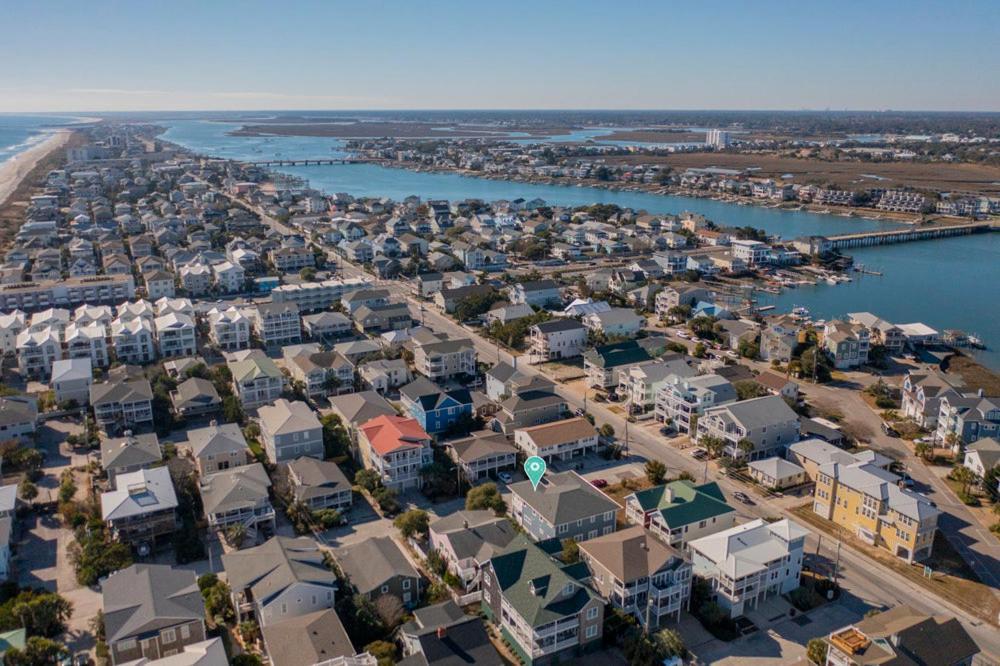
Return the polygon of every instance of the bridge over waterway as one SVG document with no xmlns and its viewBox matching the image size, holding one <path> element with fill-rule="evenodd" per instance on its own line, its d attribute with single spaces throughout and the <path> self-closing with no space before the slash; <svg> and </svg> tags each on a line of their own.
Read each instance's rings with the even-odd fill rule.
<svg viewBox="0 0 1000 666">
<path fill-rule="evenodd" d="M 275 159 L 247 162 L 252 165 L 263 167 L 292 167 L 315 166 L 353 164 L 366 162 L 367 160 L 356 158 L 297 158 L 295 159 Z"/>
<path fill-rule="evenodd" d="M 828 240 L 831 244 L 831 249 L 845 249 L 944 238 L 998 230 L 996 223 L 986 222 L 973 223 L 881 231 L 866 232 L 827 236 Z"/>
</svg>

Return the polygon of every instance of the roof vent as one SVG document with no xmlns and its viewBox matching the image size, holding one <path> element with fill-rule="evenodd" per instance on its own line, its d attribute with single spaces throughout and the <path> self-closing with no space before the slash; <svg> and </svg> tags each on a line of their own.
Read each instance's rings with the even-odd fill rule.
<svg viewBox="0 0 1000 666">
<path fill-rule="evenodd" d="M 436 633 L 438 639 L 443 639 L 445 636 L 447 632 L 446 627 L 442 626 L 437 628 Z"/>
</svg>

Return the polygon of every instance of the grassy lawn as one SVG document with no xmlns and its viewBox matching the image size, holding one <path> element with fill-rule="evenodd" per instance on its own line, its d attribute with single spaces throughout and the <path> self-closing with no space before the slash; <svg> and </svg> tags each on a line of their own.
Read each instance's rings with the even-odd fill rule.
<svg viewBox="0 0 1000 666">
<path fill-rule="evenodd" d="M 940 532 L 936 534 L 931 558 L 924 563 L 910 565 L 895 557 L 886 550 L 867 544 L 830 521 L 823 519 L 812 511 L 810 503 L 792 509 L 796 517 L 816 529 L 840 540 L 845 544 L 886 566 L 932 593 L 991 623 L 996 623 L 1000 607 L 1000 603 L 991 587 L 980 582 L 972 570 Z M 934 570 L 930 578 L 925 577 L 923 573 L 925 563 Z"/>
</svg>

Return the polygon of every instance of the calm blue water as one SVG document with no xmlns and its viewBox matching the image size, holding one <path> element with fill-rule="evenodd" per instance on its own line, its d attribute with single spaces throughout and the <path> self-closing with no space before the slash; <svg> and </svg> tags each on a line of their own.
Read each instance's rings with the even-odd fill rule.
<svg viewBox="0 0 1000 666">
<path fill-rule="evenodd" d="M 722 225 L 756 227 L 788 239 L 813 234 L 833 234 L 895 227 L 888 223 L 750 206 L 740 206 L 704 199 L 633 192 L 618 192 L 597 188 L 520 183 L 467 177 L 454 174 L 417 172 L 368 164 L 290 167 L 282 170 L 309 180 L 311 186 L 329 192 L 345 192 L 357 196 L 388 197 L 399 200 L 411 195 L 452 200 L 470 198 L 489 200 L 524 198 L 541 198 L 552 205 L 577 206 L 598 203 L 610 203 L 654 213 L 678 213 L 688 210 L 700 213 Z M 248 160 L 260 160 L 277 157 L 292 158 L 308 158 L 345 156 L 342 140 L 324 137 L 247 137 L 226 135 L 240 125 L 188 120 L 168 122 L 169 128 L 161 137 L 196 151 L 220 157 Z"/>
<path fill-rule="evenodd" d="M 68 116 L 36 115 L 16 115 L 0 114 L 0 164 L 21 152 L 44 140 L 49 130 L 54 127 L 69 124 L 77 118 Z"/>
<path fill-rule="evenodd" d="M 891 321 L 902 323 L 920 321 L 939 329 L 956 328 L 979 335 L 995 349 L 977 354 L 989 366 L 1000 369 L 1000 319 L 996 313 L 1000 275 L 1000 234 L 994 233 L 953 239 L 853 250 L 857 262 L 885 274 L 881 277 L 855 275 L 852 283 L 791 289 L 769 300 L 781 313 L 797 305 L 808 307 L 815 317 L 828 319 L 856 311 L 871 311 Z M 567 186 L 534 185 L 465 177 L 453 174 L 420 173 L 365 164 L 284 169 L 310 181 L 311 185 L 328 192 L 345 192 L 358 196 L 385 196 L 398 200 L 413 194 L 426 198 L 490 200 L 539 197 L 550 203 L 569 206 L 608 203 L 659 213 L 699 212 L 723 225 L 757 227 L 787 239 L 810 234 L 831 234 L 891 227 L 888 223 L 867 220 L 737 205 L 701 199 Z M 232 137 L 225 134 L 239 125 L 186 120 L 162 122 L 170 127 L 162 137 L 207 155 L 255 161 L 273 157 L 300 158 L 344 155 L 342 141 L 333 138 L 311 137 Z M 603 130 L 584 130 L 589 135 Z"/>
</svg>

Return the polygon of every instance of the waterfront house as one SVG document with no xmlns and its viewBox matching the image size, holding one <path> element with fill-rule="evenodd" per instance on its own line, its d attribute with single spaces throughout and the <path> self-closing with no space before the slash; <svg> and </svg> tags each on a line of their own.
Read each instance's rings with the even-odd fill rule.
<svg viewBox="0 0 1000 666">
<path fill-rule="evenodd" d="M 216 530 L 226 530 L 235 525 L 242 525 L 244 529 L 244 540 L 253 544 L 260 535 L 268 536 L 275 531 L 275 512 L 271 504 L 269 491 L 271 484 L 268 474 L 259 461 L 248 465 L 228 468 L 202 477 L 199 488 L 205 515 L 209 526 Z"/>
<path fill-rule="evenodd" d="M 850 323 L 865 327 L 871 331 L 871 341 L 876 344 L 882 345 L 892 354 L 900 353 L 905 345 L 906 340 L 903 330 L 897 326 L 868 312 L 857 312 L 847 314 Z"/>
<path fill-rule="evenodd" d="M 158 541 L 172 538 L 177 528 L 176 510 L 179 504 L 168 468 L 163 466 L 116 475 L 115 489 L 101 494 L 101 504 L 102 518 L 113 538 L 140 551 L 152 549 Z"/>
<path fill-rule="evenodd" d="M 958 444 L 966 444 L 985 437 L 1000 438 L 1000 398 L 992 398 L 984 397 L 984 391 L 980 388 L 977 392 L 960 394 L 956 391 L 944 394 L 940 399 L 935 437 L 941 442 L 950 443 L 953 436 Z"/>
<path fill-rule="evenodd" d="M 995 438 L 985 437 L 966 446 L 963 465 L 974 473 L 982 481 L 988 472 L 1000 464 L 1000 441 Z"/>
<path fill-rule="evenodd" d="M 679 621 L 681 610 L 688 608 L 692 583 L 692 566 L 690 561 L 678 550 L 654 538 L 640 526 L 631 527 L 583 542 L 579 545 L 580 558 L 589 571 L 589 581 L 596 591 L 613 605 L 631 615 L 648 631 L 660 628 L 669 617 Z"/>
<path fill-rule="evenodd" d="M 774 320 L 762 330 L 760 346 L 760 358 L 765 361 L 772 361 L 777 360 L 783 363 L 790 362 L 793 353 L 798 344 L 800 325 L 795 319 L 789 316 L 784 316 Z"/>
<path fill-rule="evenodd" d="M 858 367 L 867 363 L 870 349 L 870 332 L 867 327 L 843 321 L 834 320 L 826 323 L 823 330 L 822 346 L 832 360 L 835 368 L 840 369 L 846 369 Z"/>
<path fill-rule="evenodd" d="M 444 391 L 438 385 L 423 376 L 400 388 L 400 398 L 403 409 L 415 419 L 426 432 L 436 435 L 443 433 L 463 423 L 467 423 L 472 418 L 473 404 L 468 389 L 462 388 Z"/>
<path fill-rule="evenodd" d="M 868 544 L 882 548 L 909 563 L 930 557 L 940 511 L 927 499 L 918 493 L 899 487 L 900 477 L 874 465 L 863 463 L 845 464 L 830 462 L 820 467 L 815 481 L 813 511 L 823 518 L 838 524 Z"/>
<path fill-rule="evenodd" d="M 697 440 L 706 437 L 715 437 L 725 441 L 724 454 L 731 457 L 753 460 L 784 454 L 784 449 L 799 439 L 799 419 L 782 397 L 772 395 L 708 408 L 697 421 Z"/>
<path fill-rule="evenodd" d="M 809 532 L 797 524 L 786 519 L 771 523 L 758 519 L 690 542 L 689 546 L 695 575 L 710 582 L 713 599 L 735 618 L 757 607 L 768 598 L 786 594 L 799 587 L 805 540 Z"/>
<path fill-rule="evenodd" d="M 597 431 L 589 421 L 581 416 L 569 419 L 557 421 L 531 427 L 519 428 L 514 431 L 514 441 L 518 449 L 527 457 L 537 456 L 543 458 L 548 463 L 555 461 L 565 461 L 597 452 L 600 444 Z"/>
<path fill-rule="evenodd" d="M 483 611 L 487 618 L 496 625 L 507 643 L 525 664 L 553 663 L 561 659 L 572 659 L 601 646 L 605 603 L 596 593 L 568 572 L 555 560 L 522 536 L 518 536 L 502 551 L 490 559 L 483 568 Z"/>
<path fill-rule="evenodd" d="M 337 578 L 326 564 L 323 552 L 313 539 L 305 537 L 294 538 L 277 536 L 255 547 L 223 554 L 222 560 L 238 620 L 252 619 L 262 628 L 293 618 L 334 607 Z"/>
<path fill-rule="evenodd" d="M 229 469 L 250 464 L 250 452 L 243 434 L 237 423 L 218 423 L 214 421 L 207 427 L 187 431 L 188 444 L 200 475 L 204 476 Z"/>
<path fill-rule="evenodd" d="M 618 504 L 573 471 L 546 474 L 535 490 L 530 481 L 523 481 L 511 484 L 510 516 L 537 542 L 553 538 L 565 539 L 572 538 L 578 542 L 615 531 Z"/>
<path fill-rule="evenodd" d="M 111 664 L 115 666 L 127 663 L 155 663 L 162 658 L 185 651 L 186 647 L 194 645 L 206 640 L 205 610 L 204 603 L 194 572 L 165 565 L 141 563 L 114 572 L 103 581 L 101 587 L 105 639 Z M 212 662 L 204 666 L 215 666 Z"/>
<path fill-rule="evenodd" d="M 401 417 L 394 415 L 381 415 L 359 426 L 358 449 L 362 462 L 367 469 L 372 469 L 379 473 L 383 485 L 401 492 L 412 489 L 419 489 L 422 484 L 420 470 L 432 462 L 431 438 L 415 419 Z"/>
<path fill-rule="evenodd" d="M 281 397 L 272 404 L 263 406 L 258 409 L 258 417 L 261 433 L 261 441 L 270 461 L 275 464 L 292 460 L 301 456 L 323 457 L 324 452 L 322 427 L 315 413 L 306 403 L 299 401 L 290 402 Z"/>
<path fill-rule="evenodd" d="M 336 559 L 341 570 L 357 593 L 362 595 L 372 601 L 377 601 L 381 596 L 390 595 L 397 597 L 406 608 L 411 608 L 419 602 L 423 585 L 423 578 L 393 539 L 387 536 L 368 538 L 353 545 L 339 548 L 336 553 Z"/>
<path fill-rule="evenodd" d="M 663 485 L 632 493 L 625 498 L 625 515 L 627 522 L 650 529 L 651 533 L 669 545 L 684 550 L 689 541 L 729 528 L 735 524 L 736 511 L 727 504 L 720 487 L 714 482 L 697 485 L 687 480 L 677 480 Z"/>
<path fill-rule="evenodd" d="M 336 463 L 309 457 L 300 457 L 287 464 L 293 499 L 313 511 L 330 508 L 342 511 L 349 509 L 352 503 L 352 485 Z"/>
</svg>

